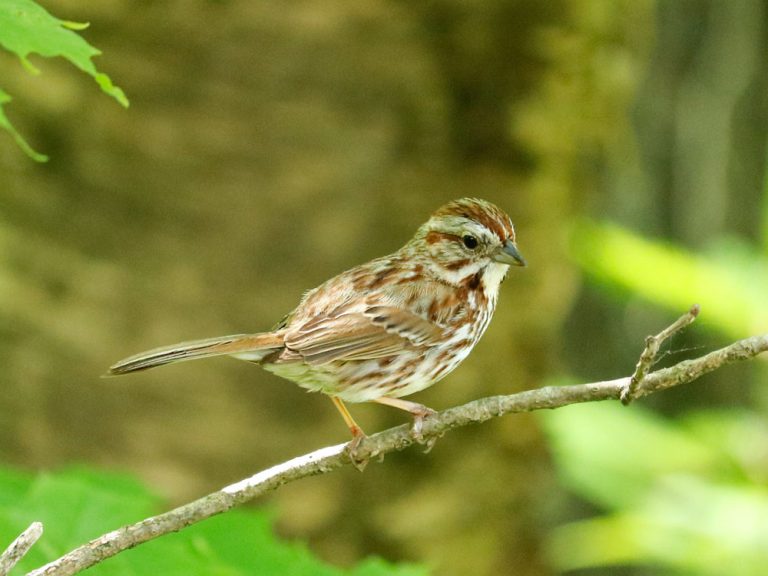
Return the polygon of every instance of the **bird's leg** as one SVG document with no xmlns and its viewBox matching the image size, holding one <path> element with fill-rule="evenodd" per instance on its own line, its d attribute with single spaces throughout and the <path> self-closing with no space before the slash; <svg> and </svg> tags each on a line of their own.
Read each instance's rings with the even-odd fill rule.
<svg viewBox="0 0 768 576">
<path fill-rule="evenodd" d="M 420 443 L 426 443 L 427 448 L 427 452 L 432 448 L 437 438 L 431 438 L 425 442 L 422 432 L 424 420 L 430 416 L 436 414 L 436 411 L 422 404 L 397 398 L 385 397 L 381 397 L 374 400 L 375 402 L 397 408 L 409 412 L 413 417 L 412 434 L 415 440 Z"/>
<path fill-rule="evenodd" d="M 356 452 L 360 443 L 366 436 L 363 430 L 355 421 L 346 407 L 342 400 L 334 396 L 330 396 L 331 399 L 343 418 L 353 437 L 347 446 L 347 450 L 350 456 L 352 463 L 358 470 L 363 471 L 368 461 L 366 458 L 358 458 Z"/>
</svg>

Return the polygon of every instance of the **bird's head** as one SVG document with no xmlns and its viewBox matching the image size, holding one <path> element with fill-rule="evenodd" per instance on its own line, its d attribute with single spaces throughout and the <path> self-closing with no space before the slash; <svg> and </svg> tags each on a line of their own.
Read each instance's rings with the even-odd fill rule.
<svg viewBox="0 0 768 576">
<path fill-rule="evenodd" d="M 498 287 L 510 266 L 526 266 L 526 261 L 516 247 L 514 227 L 508 215 L 494 204 L 484 200 L 472 198 L 464 198 L 447 203 L 433 213 L 428 221 L 421 226 L 408 246 L 419 254 L 426 263 L 431 273 L 441 280 L 456 285 L 478 278 L 484 277 Z"/>
</svg>

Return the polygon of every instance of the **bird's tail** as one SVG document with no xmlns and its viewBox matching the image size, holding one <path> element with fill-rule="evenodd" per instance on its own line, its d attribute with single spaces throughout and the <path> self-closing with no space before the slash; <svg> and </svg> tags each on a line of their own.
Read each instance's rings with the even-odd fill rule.
<svg viewBox="0 0 768 576">
<path fill-rule="evenodd" d="M 279 332 L 270 332 L 266 333 L 222 336 L 208 339 L 184 342 L 169 346 L 149 350 L 124 359 L 111 366 L 105 376 L 119 375 L 152 368 L 171 363 L 195 359 L 224 355 L 236 355 L 240 358 L 254 361 L 258 361 L 271 352 L 280 349 L 283 345 L 283 335 Z"/>
</svg>

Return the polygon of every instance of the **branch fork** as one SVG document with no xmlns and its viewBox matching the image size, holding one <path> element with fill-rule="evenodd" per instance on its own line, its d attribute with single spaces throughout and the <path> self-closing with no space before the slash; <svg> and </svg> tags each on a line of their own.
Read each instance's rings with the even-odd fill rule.
<svg viewBox="0 0 768 576">
<path fill-rule="evenodd" d="M 687 313 L 683 315 L 672 324 L 656 335 L 646 337 L 644 350 L 640 356 L 633 373 L 627 386 L 622 390 L 620 398 L 622 404 L 628 405 L 639 396 L 642 390 L 643 382 L 654 364 L 661 346 L 664 342 L 681 331 L 695 321 L 700 311 L 700 305 L 694 304 Z"/>
</svg>

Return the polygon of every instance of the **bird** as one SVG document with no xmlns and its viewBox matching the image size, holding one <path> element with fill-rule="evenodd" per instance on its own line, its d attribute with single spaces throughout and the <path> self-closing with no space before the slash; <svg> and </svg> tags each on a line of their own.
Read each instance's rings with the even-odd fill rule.
<svg viewBox="0 0 768 576">
<path fill-rule="evenodd" d="M 510 216 L 493 203 L 476 197 L 453 200 L 437 209 L 406 244 L 395 252 L 344 271 L 304 294 L 296 308 L 268 331 L 188 341 L 143 352 L 118 361 L 109 368 L 106 376 L 122 375 L 177 362 L 220 356 L 229 356 L 251 362 L 310 391 L 320 392 L 330 397 L 352 435 L 349 449 L 353 450 L 366 435 L 353 418 L 345 403 L 376 402 L 406 411 L 413 416 L 412 433 L 419 439 L 424 420 L 435 412 L 424 405 L 402 398 L 430 387 L 455 369 L 468 356 L 488 326 L 495 310 L 500 287 L 510 267 L 527 265 L 517 246 L 515 232 Z"/>
</svg>

